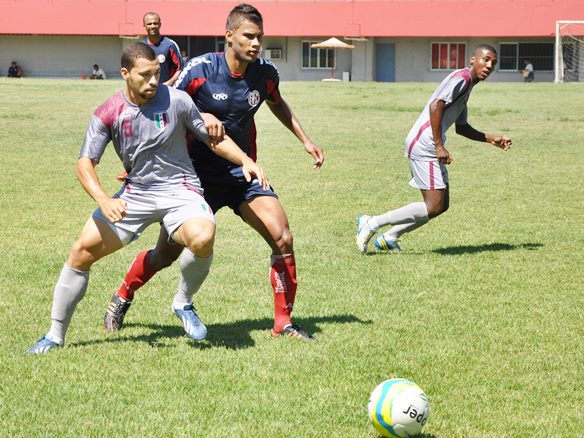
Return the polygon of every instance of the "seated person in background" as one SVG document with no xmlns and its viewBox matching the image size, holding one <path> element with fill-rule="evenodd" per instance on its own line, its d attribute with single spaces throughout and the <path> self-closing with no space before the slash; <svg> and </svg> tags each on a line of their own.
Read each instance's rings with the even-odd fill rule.
<svg viewBox="0 0 584 438">
<path fill-rule="evenodd" d="M 524 82 L 532 82 L 534 79 L 534 69 L 532 64 L 530 60 L 529 59 L 525 59 L 523 60 L 524 64 L 524 69 L 522 70 L 522 74 L 524 78 Z"/>
<path fill-rule="evenodd" d="M 21 78 L 23 75 L 21 67 L 15 62 L 17 61 L 12 61 L 10 66 L 8 70 L 8 77 L 19 78 Z"/>
<path fill-rule="evenodd" d="M 106 79 L 106 75 L 104 71 L 96 64 L 94 64 L 92 73 L 90 75 L 90 79 Z"/>
</svg>

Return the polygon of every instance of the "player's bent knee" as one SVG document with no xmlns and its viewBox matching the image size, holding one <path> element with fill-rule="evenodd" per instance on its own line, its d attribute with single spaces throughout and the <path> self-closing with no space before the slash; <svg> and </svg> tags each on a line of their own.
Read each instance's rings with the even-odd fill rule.
<svg viewBox="0 0 584 438">
<path fill-rule="evenodd" d="M 289 253 L 293 251 L 293 236 L 289 229 L 285 228 L 278 239 L 275 240 L 275 243 L 280 253 Z"/>
<path fill-rule="evenodd" d="M 201 219 L 193 219 L 184 223 L 173 236 L 175 240 L 183 245 L 196 255 L 202 257 L 208 257 L 212 252 L 214 243 L 215 231 L 215 224 L 209 220 Z"/>
<path fill-rule="evenodd" d="M 442 214 L 445 211 L 440 207 L 434 207 L 436 208 L 428 209 L 428 218 L 431 219 L 432 219 Z"/>
<path fill-rule="evenodd" d="M 83 243 L 81 240 L 76 240 L 73 244 L 70 250 L 69 255 L 67 260 L 67 264 L 70 268 L 82 271 L 87 271 L 91 266 L 97 259 L 92 253 Z"/>
</svg>

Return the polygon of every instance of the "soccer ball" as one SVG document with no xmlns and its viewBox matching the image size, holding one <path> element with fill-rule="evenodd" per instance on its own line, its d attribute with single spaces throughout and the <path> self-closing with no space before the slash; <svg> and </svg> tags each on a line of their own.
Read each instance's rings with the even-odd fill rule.
<svg viewBox="0 0 584 438">
<path fill-rule="evenodd" d="M 420 387 L 410 380 L 395 378 L 383 382 L 376 387 L 371 394 L 368 405 L 369 417 L 378 433 L 386 437 L 408 437 L 418 435 L 428 420 L 430 410 L 427 396 Z"/>
</svg>

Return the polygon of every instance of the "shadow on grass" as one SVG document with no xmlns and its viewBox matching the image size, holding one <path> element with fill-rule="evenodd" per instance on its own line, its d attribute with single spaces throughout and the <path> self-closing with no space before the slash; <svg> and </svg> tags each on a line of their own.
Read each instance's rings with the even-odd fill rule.
<svg viewBox="0 0 584 438">
<path fill-rule="evenodd" d="M 206 340 L 201 342 L 191 342 L 192 348 L 203 349 L 219 347 L 230 349 L 239 349 L 252 347 L 256 344 L 251 335 L 251 331 L 264 331 L 266 336 L 270 336 L 273 320 L 268 318 L 261 319 L 249 319 L 217 324 L 207 324 L 208 331 Z M 155 348 L 168 347 L 164 343 L 164 338 L 173 338 L 185 336 L 183 328 L 178 319 L 176 325 L 142 324 L 128 323 L 124 325 L 125 329 L 118 334 L 108 335 L 103 339 L 71 343 L 70 346 L 84 346 L 105 343 L 128 342 L 144 342 Z M 352 315 L 347 314 L 318 317 L 295 318 L 294 322 L 313 335 L 318 335 L 321 331 L 318 325 L 322 323 L 334 323 L 341 324 L 350 323 L 371 324 L 371 321 L 364 321 Z M 125 331 L 133 327 L 151 330 L 149 334 L 124 336 Z"/>
<path fill-rule="evenodd" d="M 501 251 L 510 251 L 519 249 L 536 250 L 544 246 L 542 243 L 525 243 L 516 245 L 501 243 L 492 243 L 494 244 L 480 245 L 456 246 L 432 250 L 432 252 L 443 255 L 454 255 L 471 254 L 484 252 Z"/>
<path fill-rule="evenodd" d="M 472 254 L 484 252 L 503 251 L 508 251 L 520 249 L 532 250 L 536 250 L 544 246 L 542 243 L 525 243 L 516 245 L 503 243 L 492 243 L 494 244 L 480 245 L 452 246 L 453 247 L 440 248 L 432 250 L 430 252 L 442 255 L 455 255 Z M 381 251 L 371 250 L 364 254 L 366 256 L 386 256 L 393 257 L 397 256 L 402 257 L 409 256 L 422 255 L 428 253 L 425 251 L 418 251 L 406 249 L 399 253 L 392 251 Z"/>
</svg>

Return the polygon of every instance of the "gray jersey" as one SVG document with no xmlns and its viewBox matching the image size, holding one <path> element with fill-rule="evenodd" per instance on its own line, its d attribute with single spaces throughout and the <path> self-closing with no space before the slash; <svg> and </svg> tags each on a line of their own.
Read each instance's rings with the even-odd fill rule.
<svg viewBox="0 0 584 438">
<path fill-rule="evenodd" d="M 451 125 L 455 123 L 460 124 L 467 124 L 467 102 L 473 86 L 470 70 L 466 68 L 455 71 L 446 77 L 441 83 L 430 98 L 417 120 L 411 129 L 405 141 L 405 155 L 409 158 L 422 161 L 431 161 L 436 159 L 435 147 L 430 122 L 430 105 L 436 98 L 445 102 L 443 114 L 442 125 L 443 142 L 446 141 L 446 132 Z"/>
<path fill-rule="evenodd" d="M 139 106 L 130 102 L 121 90 L 97 108 L 90 121 L 80 155 L 99 162 L 109 141 L 111 141 L 128 174 L 127 182 L 142 188 L 162 188 L 180 184 L 200 189 L 200 184 L 188 153 L 186 140 L 187 130 L 193 132 L 198 140 L 205 141 L 209 138 L 200 113 L 190 97 L 182 91 L 160 84 L 155 97 L 145 105 Z"/>
</svg>

